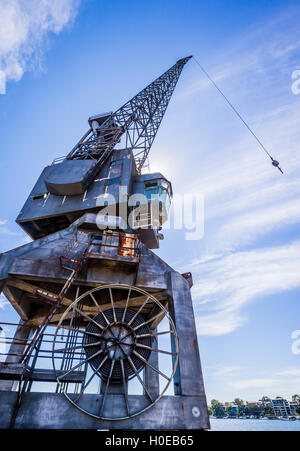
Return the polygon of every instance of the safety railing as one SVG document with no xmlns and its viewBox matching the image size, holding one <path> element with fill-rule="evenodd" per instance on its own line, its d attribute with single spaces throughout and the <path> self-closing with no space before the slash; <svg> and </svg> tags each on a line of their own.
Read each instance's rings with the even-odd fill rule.
<svg viewBox="0 0 300 451">
<path fill-rule="evenodd" d="M 100 236 L 92 241 L 90 256 L 94 256 L 98 254 L 101 257 L 114 257 L 114 256 L 118 259 L 124 257 L 127 259 L 139 259 L 140 256 L 141 246 L 140 242 L 135 234 L 133 234 L 122 232 L 108 231 L 104 231 L 102 236 Z"/>
<path fill-rule="evenodd" d="M 51 164 L 52 165 L 58 164 L 65 160 L 66 158 L 66 156 L 60 156 L 62 157 L 58 157 L 53 160 Z"/>
<path fill-rule="evenodd" d="M 83 358 L 82 353 L 74 348 L 82 342 L 82 332 L 74 326 L 74 331 L 66 330 L 66 333 L 53 333 L 50 326 L 34 346 L 30 359 L 26 364 L 22 361 L 26 351 L 31 342 L 32 325 L 0 322 L 0 391 L 3 380 L 6 385 L 9 380 L 12 385 L 10 389 L 18 389 L 18 385 L 14 386 L 16 381 L 22 382 L 22 391 L 34 391 L 38 386 L 38 391 L 46 391 L 57 392 L 61 390 L 61 384 L 58 383 L 59 376 L 63 374 L 77 362 Z M 85 377 L 85 366 L 70 372 L 64 379 L 63 384 L 71 384 L 72 391 L 77 393 Z M 53 349 L 54 340 L 59 345 L 59 349 Z M 54 358 L 56 363 L 55 369 L 53 363 Z"/>
</svg>

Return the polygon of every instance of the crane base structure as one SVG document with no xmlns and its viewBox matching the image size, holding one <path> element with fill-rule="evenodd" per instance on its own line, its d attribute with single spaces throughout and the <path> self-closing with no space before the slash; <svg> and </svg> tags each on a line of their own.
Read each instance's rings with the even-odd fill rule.
<svg viewBox="0 0 300 451">
<path fill-rule="evenodd" d="M 68 270 L 62 268 L 62 251 L 78 240 L 78 233 L 83 233 L 87 226 L 90 234 L 92 223 L 96 224 L 96 215 L 88 214 L 66 229 L 1 255 L 2 290 L 22 317 L 5 362 L 0 365 L 0 428 L 6 428 L 10 426 L 16 405 L 20 399 L 14 424 L 14 428 L 91 429 L 207 429 L 209 425 L 189 282 L 142 244 L 137 256 L 127 257 L 112 253 L 113 246 L 107 255 L 103 250 L 104 243 L 97 252 L 93 248 L 87 256 L 86 267 L 76 279 L 57 313 L 53 317 L 47 328 L 51 330 L 74 303 L 72 297 L 92 290 L 96 293 L 98 287 L 111 286 L 116 291 L 120 281 L 127 283 L 119 288 L 130 287 L 141 290 L 140 296 L 133 295 L 131 309 L 136 312 L 146 300 L 145 292 L 151 294 L 147 315 L 157 316 L 158 306 L 153 306 L 152 297 L 165 307 L 166 312 L 150 321 L 150 331 L 158 331 L 157 322 L 169 312 L 176 331 L 176 337 L 171 333 L 171 349 L 175 349 L 175 339 L 178 344 L 178 361 L 173 377 L 174 395 L 160 396 L 161 375 L 150 367 L 151 374 L 141 376 L 145 382 L 144 394 L 128 394 L 129 414 L 124 409 L 124 393 L 118 383 L 112 384 L 112 392 L 107 393 L 101 419 L 96 418 L 105 395 L 101 389 L 99 393 L 83 393 L 78 410 L 66 398 L 65 393 L 51 392 L 32 392 L 29 387 L 35 382 L 49 386 L 57 383 L 57 376 L 65 370 L 50 368 L 38 368 L 37 362 L 41 361 L 42 353 L 47 354 L 50 361 L 53 353 L 51 348 L 47 353 L 43 349 L 45 338 L 54 338 L 46 332 L 37 344 L 30 361 L 22 365 L 22 356 L 30 341 L 29 336 L 41 323 L 47 312 L 49 300 L 55 301 Z M 87 378 L 79 368 L 67 376 L 68 384 L 83 385 Z M 148 359 L 155 368 L 159 369 L 157 353 Z M 115 310 L 126 304 L 127 294 L 124 299 L 114 301 Z M 18 393 L 15 389 L 22 377 L 23 384 L 22 393 Z M 145 409 L 153 403 L 153 407 L 131 418 L 131 405 L 134 414 Z M 76 366 L 77 359 L 73 356 L 68 360 Z M 67 332 L 71 332 L 66 321 L 62 321 Z M 145 392 L 146 388 L 152 395 L 152 401 Z M 86 308 L 90 317 L 93 308 Z M 103 312 L 108 311 L 103 300 Z M 61 346 L 67 341 L 64 336 Z M 143 318 L 148 319 L 145 312 Z"/>
<path fill-rule="evenodd" d="M 0 428 L 30 429 L 151 430 L 210 429 L 191 294 L 192 278 L 191 273 L 179 274 L 153 252 L 163 237 L 161 231 L 163 223 L 167 221 L 172 195 L 172 184 L 160 173 L 142 174 L 141 170 L 146 161 L 151 145 L 184 65 L 190 57 L 181 60 L 116 112 L 95 116 L 89 119 L 90 129 L 68 155 L 44 169 L 18 217 L 17 221 L 34 241 L 0 255 L 0 289 L 21 318 L 19 324 L 0 323 Z"/>
</svg>

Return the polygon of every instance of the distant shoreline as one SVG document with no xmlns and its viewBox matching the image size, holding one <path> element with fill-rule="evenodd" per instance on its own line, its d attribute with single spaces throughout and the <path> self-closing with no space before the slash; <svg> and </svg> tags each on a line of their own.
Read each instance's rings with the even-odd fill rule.
<svg viewBox="0 0 300 451">
<path fill-rule="evenodd" d="M 277 417 L 271 418 L 265 417 L 255 418 L 237 417 L 227 417 L 219 418 L 212 416 L 211 416 L 208 418 L 215 420 L 244 420 L 242 421 L 249 420 L 268 420 L 275 421 L 273 420 L 286 421 L 300 421 L 300 417 L 298 418 L 283 418 Z"/>
</svg>

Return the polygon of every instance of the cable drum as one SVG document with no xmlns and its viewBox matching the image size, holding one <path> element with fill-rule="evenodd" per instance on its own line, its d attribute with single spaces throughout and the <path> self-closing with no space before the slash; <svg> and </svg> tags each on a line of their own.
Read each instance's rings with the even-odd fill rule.
<svg viewBox="0 0 300 451">
<path fill-rule="evenodd" d="M 140 372 L 144 368 L 145 364 L 142 360 L 133 354 L 137 344 L 151 347 L 150 327 L 147 324 L 141 325 L 146 321 L 141 314 L 136 314 L 134 310 L 127 309 L 124 319 L 124 308 L 115 308 L 115 319 L 113 309 L 104 310 L 92 319 L 86 327 L 86 332 L 98 334 L 101 326 L 102 330 L 101 337 L 98 337 L 86 334 L 83 339 L 83 345 L 90 364 L 95 371 L 100 375 L 102 379 L 106 380 L 110 377 L 112 383 L 120 383 L 122 379 L 121 359 L 123 361 L 125 377 L 127 379 L 135 375 L 134 369 L 127 359 L 129 355 L 136 369 L 136 372 Z M 143 358 L 148 361 L 151 351 L 139 346 L 138 351 Z M 136 334 L 134 329 L 140 325 Z M 149 335 L 146 338 L 141 336 L 145 334 Z M 114 361 L 113 369 L 111 373 L 113 359 Z M 95 344 L 94 346 L 85 346 Z"/>
<path fill-rule="evenodd" d="M 115 284 L 108 284 L 95 287 L 79 295 L 79 289 L 75 299 L 61 315 L 54 335 L 52 347 L 52 361 L 58 385 L 57 390 L 65 395 L 69 402 L 80 411 L 97 419 L 114 421 L 132 418 L 153 407 L 165 394 L 173 379 L 177 368 L 179 347 L 175 324 L 168 310 L 167 299 L 159 300 L 152 294 L 139 287 Z M 64 330 L 74 333 L 72 341 L 62 340 Z M 158 386 L 153 389 L 153 380 L 159 380 Z M 137 396 L 136 391 L 142 388 L 143 392 Z M 160 369 L 160 355 L 163 359 L 163 365 Z M 117 405 L 111 399 L 118 399 Z M 145 375 L 141 374 L 144 369 Z"/>
</svg>

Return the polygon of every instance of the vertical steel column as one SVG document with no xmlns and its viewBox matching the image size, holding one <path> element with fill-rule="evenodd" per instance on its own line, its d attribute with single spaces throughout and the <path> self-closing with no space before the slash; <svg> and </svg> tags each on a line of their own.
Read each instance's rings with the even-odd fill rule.
<svg viewBox="0 0 300 451">
<path fill-rule="evenodd" d="M 150 394 L 154 400 L 159 396 L 159 374 L 147 366 L 144 369 L 144 382 Z M 159 369 L 158 352 L 154 352 L 152 351 L 150 355 L 149 362 L 149 363 L 153 365 L 154 367 Z M 158 329 L 156 329 L 152 331 L 156 334 L 157 330 Z M 154 347 L 158 347 L 153 343 L 152 346 Z"/>
<path fill-rule="evenodd" d="M 207 406 L 202 373 L 194 314 L 190 290 L 188 283 L 180 274 L 171 270 L 168 274 L 168 293 L 170 297 L 170 311 L 175 324 L 179 342 L 179 358 L 178 365 L 174 380 L 175 390 L 175 394 L 185 396 L 197 397 L 200 404 L 199 418 L 201 418 L 202 425 L 209 425 Z M 198 415 L 197 410 L 194 416 Z"/>
</svg>

